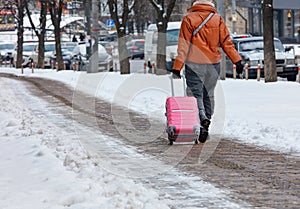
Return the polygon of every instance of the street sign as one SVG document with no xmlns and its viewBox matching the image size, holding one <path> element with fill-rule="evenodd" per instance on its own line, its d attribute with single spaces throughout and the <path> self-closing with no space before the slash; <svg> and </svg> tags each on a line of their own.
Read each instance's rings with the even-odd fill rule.
<svg viewBox="0 0 300 209">
<path fill-rule="evenodd" d="M 115 25 L 114 20 L 110 19 L 108 19 L 106 23 L 108 27 L 115 27 Z"/>
</svg>

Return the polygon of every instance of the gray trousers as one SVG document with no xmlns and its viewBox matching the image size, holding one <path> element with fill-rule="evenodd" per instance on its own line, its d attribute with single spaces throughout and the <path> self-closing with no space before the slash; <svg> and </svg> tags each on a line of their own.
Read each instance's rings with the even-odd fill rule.
<svg viewBox="0 0 300 209">
<path fill-rule="evenodd" d="M 210 120 L 214 112 L 214 107 L 215 103 L 214 98 L 214 92 L 220 72 L 220 63 L 214 64 L 199 64 L 188 62 L 185 65 L 185 72 L 187 87 L 186 91 L 188 96 L 194 96 L 197 100 L 199 112 L 199 117 L 201 122 L 206 119 Z"/>
</svg>

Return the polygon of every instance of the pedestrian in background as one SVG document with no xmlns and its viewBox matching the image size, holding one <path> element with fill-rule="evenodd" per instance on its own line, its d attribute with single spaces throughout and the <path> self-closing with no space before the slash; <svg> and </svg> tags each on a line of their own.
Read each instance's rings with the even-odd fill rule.
<svg viewBox="0 0 300 209">
<path fill-rule="evenodd" d="M 82 43 L 85 39 L 85 35 L 82 33 L 80 33 L 80 37 L 79 38 Z"/>
<path fill-rule="evenodd" d="M 75 35 L 74 35 L 72 39 L 72 42 L 77 42 L 77 39 Z"/>
<path fill-rule="evenodd" d="M 177 57 L 174 62 L 172 73 L 173 78 L 181 78 L 180 72 L 185 64 L 185 73 L 187 85 L 187 96 L 194 96 L 197 100 L 199 112 L 199 117 L 201 125 L 199 141 L 203 143 L 206 141 L 212 116 L 214 112 L 214 92 L 220 72 L 220 64 L 222 57 L 220 46 L 230 59 L 236 66 L 237 73 L 240 74 L 243 72 L 243 66 L 241 63 L 241 58 L 231 41 L 230 34 L 222 17 L 217 12 L 214 4 L 212 0 L 194 0 L 191 7 L 188 10 L 188 14 L 183 19 L 181 25 L 178 43 Z M 192 34 L 196 29 L 210 14 L 212 15 L 202 28 L 194 35 Z"/>
</svg>

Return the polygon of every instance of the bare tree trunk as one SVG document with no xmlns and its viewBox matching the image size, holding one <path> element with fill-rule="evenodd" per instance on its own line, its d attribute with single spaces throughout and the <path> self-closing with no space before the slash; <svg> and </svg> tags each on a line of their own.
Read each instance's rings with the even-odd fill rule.
<svg viewBox="0 0 300 209">
<path fill-rule="evenodd" d="M 119 60 L 121 68 L 120 73 L 123 74 L 130 74 L 130 66 L 129 59 L 130 55 L 128 51 L 126 46 L 126 42 L 125 33 L 124 34 L 122 31 L 118 32 L 118 42 Z"/>
<path fill-rule="evenodd" d="M 154 9 L 150 3 L 149 0 L 138 0 L 140 1 L 136 1 L 136 2 L 133 9 L 134 11 L 134 16 L 136 28 L 139 35 L 144 33 L 145 24 L 152 18 L 153 18 L 153 15 Z"/>
<path fill-rule="evenodd" d="M 29 8 L 27 3 L 25 8 L 32 28 L 38 38 L 39 45 L 38 48 L 38 60 L 37 67 L 40 68 L 44 68 L 44 48 L 45 32 L 46 22 L 47 6 L 47 2 L 45 1 L 41 1 L 40 21 L 40 23 L 41 27 L 37 29 L 31 17 Z"/>
<path fill-rule="evenodd" d="M 62 70 L 64 69 L 64 65 L 62 55 L 61 48 L 60 29 L 61 18 L 62 12 L 63 0 L 59 0 L 57 5 L 57 3 L 56 0 L 51 0 L 49 4 L 49 8 L 51 17 L 52 23 L 54 27 L 55 40 L 56 46 L 56 59 L 58 66 L 57 71 Z"/>
<path fill-rule="evenodd" d="M 25 1 L 19 0 L 17 2 L 18 15 L 17 20 L 18 24 L 17 35 L 17 45 L 18 43 L 17 52 L 16 68 L 20 68 L 22 67 L 23 57 L 23 36 L 24 30 L 23 25 L 24 13 L 24 9 Z"/>
<path fill-rule="evenodd" d="M 176 2 L 176 0 L 168 0 L 168 4 L 165 12 L 165 1 L 163 0 L 149 0 L 150 2 L 154 7 L 157 13 L 157 25 L 158 33 L 157 54 L 157 61 L 156 66 L 157 64 L 157 69 L 156 74 L 160 75 L 165 74 L 167 73 L 166 68 L 166 39 L 167 23 L 168 23 L 173 10 Z"/>
<path fill-rule="evenodd" d="M 156 74 L 158 75 L 162 75 L 167 73 L 166 68 L 166 43 L 167 39 L 166 38 L 166 34 L 167 22 L 163 19 L 158 18 L 159 22 L 160 20 L 162 24 L 159 24 L 158 27 L 158 31 L 157 50 L 157 56 L 156 61 L 157 59 L 157 65 Z"/>
<path fill-rule="evenodd" d="M 264 40 L 264 70 L 265 82 L 276 82 L 277 80 L 276 62 L 275 59 L 274 39 L 273 24 L 273 0 L 264 0 L 262 5 L 263 13 L 263 26 L 264 34 L 263 32 Z"/>
<path fill-rule="evenodd" d="M 130 74 L 130 70 L 129 55 L 126 45 L 126 36 L 125 38 L 126 32 L 126 26 L 128 19 L 129 13 L 132 8 L 129 8 L 129 0 L 123 0 L 123 2 L 122 6 L 123 6 L 122 14 L 120 17 L 119 14 L 118 9 L 120 6 L 116 0 L 108 0 L 108 4 L 111 16 L 115 23 L 117 31 L 118 37 L 118 49 L 119 55 L 120 69 L 120 73 L 123 74 Z M 134 0 L 132 6 L 134 6 L 135 1 Z"/>
</svg>

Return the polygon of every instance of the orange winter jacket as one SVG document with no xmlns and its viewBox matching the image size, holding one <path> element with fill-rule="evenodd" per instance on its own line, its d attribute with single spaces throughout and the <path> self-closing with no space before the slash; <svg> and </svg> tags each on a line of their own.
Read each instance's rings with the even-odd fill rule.
<svg viewBox="0 0 300 209">
<path fill-rule="evenodd" d="M 196 4 L 188 9 L 188 14 L 183 18 L 180 30 L 177 53 L 178 53 L 173 66 L 173 69 L 177 70 L 181 70 L 183 66 L 186 61 L 195 63 L 200 64 L 212 64 L 219 63 L 222 58 L 220 47 L 221 47 L 234 64 L 242 59 L 235 49 L 230 37 L 230 34 L 222 17 L 218 14 L 216 10 L 213 6 L 206 4 Z M 215 13 L 209 20 L 193 38 L 192 35 L 193 32 L 205 19 L 211 12 Z"/>
</svg>

